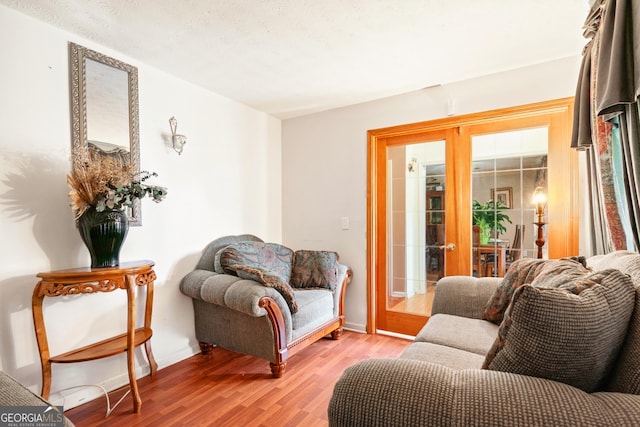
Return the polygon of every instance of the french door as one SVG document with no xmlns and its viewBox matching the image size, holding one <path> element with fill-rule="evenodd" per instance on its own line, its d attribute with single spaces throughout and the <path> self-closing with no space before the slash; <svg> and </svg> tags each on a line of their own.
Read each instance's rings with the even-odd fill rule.
<svg viewBox="0 0 640 427">
<path fill-rule="evenodd" d="M 367 329 L 370 334 L 380 330 L 414 336 L 428 319 L 437 280 L 448 275 L 486 275 L 487 268 L 481 269 L 474 261 L 479 250 L 494 254 L 492 275 L 504 274 L 506 247 L 519 232 L 518 256 L 536 256 L 532 246 L 533 208 L 529 200 L 536 184 L 543 182 L 548 195 L 545 255 L 553 258 L 575 254 L 577 250 L 577 201 L 573 194 L 577 178 L 575 154 L 569 149 L 569 123 L 572 99 L 550 102 L 434 121 L 369 131 L 368 260 L 369 312 Z M 493 198 L 501 201 L 507 221 L 493 231 L 491 243 L 480 246 L 474 239 L 474 201 L 484 202 Z M 537 142 L 537 135 L 543 135 L 544 142 Z"/>
</svg>

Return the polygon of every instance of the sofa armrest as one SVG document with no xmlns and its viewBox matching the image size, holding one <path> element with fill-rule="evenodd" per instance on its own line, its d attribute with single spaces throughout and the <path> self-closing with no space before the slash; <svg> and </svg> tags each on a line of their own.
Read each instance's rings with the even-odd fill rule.
<svg viewBox="0 0 640 427">
<path fill-rule="evenodd" d="M 540 426 L 557 425 L 640 425 L 640 396 L 620 393 L 597 393 L 589 394 L 568 385 L 548 380 L 520 375 L 479 369 L 456 370 L 428 362 L 405 359 L 371 359 L 359 363 L 347 369 L 336 384 L 328 408 L 329 426 L 345 426 L 456 426 L 479 425 Z"/>
<path fill-rule="evenodd" d="M 451 392 L 452 376 L 453 372 L 440 365 L 432 364 L 406 359 L 371 359 L 355 364 L 347 369 L 335 385 L 328 409 L 329 426 L 338 427 L 352 427 L 435 426 L 444 426 L 449 424 L 444 421 L 450 418 L 453 402 L 447 394 Z"/>
<path fill-rule="evenodd" d="M 36 406 L 44 408 L 42 413 L 47 412 L 53 404 L 32 392 L 28 388 L 21 384 L 7 373 L 0 371 L 0 407 L 32 407 Z M 53 408 L 56 414 L 51 417 L 55 421 L 60 417 L 65 427 L 73 427 L 73 423 L 69 419 L 65 417 L 63 413 L 58 414 L 58 409 L 55 405 Z M 17 421 L 13 424 L 10 422 L 2 425 L 40 425 L 37 423 L 21 423 Z"/>
<path fill-rule="evenodd" d="M 434 315 L 440 313 L 460 316 L 477 319 L 482 319 L 484 309 L 488 301 L 501 282 L 502 278 L 495 278 L 491 277 L 483 278 L 478 278 L 467 276 L 450 276 L 440 279 L 436 284 L 436 289 L 431 314 Z"/>
</svg>

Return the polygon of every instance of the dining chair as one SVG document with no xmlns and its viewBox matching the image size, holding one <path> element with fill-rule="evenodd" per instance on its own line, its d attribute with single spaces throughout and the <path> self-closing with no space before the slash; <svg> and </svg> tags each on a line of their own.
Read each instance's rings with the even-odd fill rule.
<svg viewBox="0 0 640 427">
<path fill-rule="evenodd" d="M 473 238 L 472 243 L 472 275 L 475 277 L 482 277 L 484 268 L 482 260 L 482 255 L 479 250 L 480 240 L 480 226 L 472 226 L 472 234 Z"/>
<path fill-rule="evenodd" d="M 510 247 L 506 252 L 505 267 L 505 271 L 507 271 L 511 264 L 520 258 L 522 254 L 522 239 L 525 225 L 515 224 L 515 235 Z M 483 260 L 485 276 L 489 276 L 489 272 L 493 276 L 496 270 L 496 254 L 486 254 Z"/>
</svg>

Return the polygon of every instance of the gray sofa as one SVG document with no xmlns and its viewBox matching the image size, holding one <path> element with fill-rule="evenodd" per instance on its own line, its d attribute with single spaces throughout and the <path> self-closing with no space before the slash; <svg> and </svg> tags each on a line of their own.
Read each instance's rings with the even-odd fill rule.
<svg viewBox="0 0 640 427">
<path fill-rule="evenodd" d="M 277 378 L 283 375 L 288 357 L 312 343 L 328 335 L 335 340 L 341 336 L 344 323 L 344 299 L 347 285 L 351 277 L 351 270 L 338 262 L 336 253 L 323 251 L 293 251 L 281 245 L 266 243 L 254 235 L 238 235 L 219 238 L 208 244 L 194 270 L 184 277 L 180 285 L 181 292 L 193 299 L 196 334 L 203 354 L 207 354 L 216 346 L 265 359 L 270 362 L 272 376 Z M 304 255 L 320 255 L 319 258 L 308 257 L 302 262 Z"/>
<path fill-rule="evenodd" d="M 431 319 L 398 359 L 372 359 L 361 362 L 347 369 L 335 386 L 328 410 L 330 426 L 640 426 L 640 254 L 623 251 L 589 258 L 586 263 L 591 272 L 570 280 L 573 294 L 577 285 L 593 285 L 589 280 L 608 282 L 575 295 L 527 282 L 521 289 L 514 288 L 501 322 L 495 323 L 483 320 L 503 283 L 497 278 L 445 277 L 437 285 Z M 604 301 L 607 309 L 576 318 L 566 317 L 567 310 L 554 307 L 545 297 L 586 308 L 594 301 Z M 539 297 L 542 316 L 538 317 L 523 309 L 523 304 L 534 305 Z M 550 339 L 531 338 L 547 328 L 558 335 Z M 595 354 L 608 365 L 604 367 L 590 359 L 590 354 Z M 617 333 L 619 345 L 612 345 L 610 341 Z M 610 284 L 615 289 L 608 293 L 601 290 Z M 561 343 L 551 346 L 550 342 L 559 338 Z M 579 354 L 562 354 L 576 349 Z M 536 374 L 522 374 L 533 368 Z M 612 354 L 601 358 L 599 352 Z M 616 304 L 617 299 L 625 299 L 624 303 Z M 513 348 L 523 342 L 522 348 Z"/>
<path fill-rule="evenodd" d="M 42 408 L 41 413 L 36 410 L 29 409 L 26 414 L 30 415 L 35 414 L 45 416 L 52 422 L 49 425 L 57 426 L 62 425 L 69 427 L 73 427 L 73 423 L 65 417 L 63 413 L 58 412 L 58 407 L 53 406 L 48 402 L 28 389 L 6 373 L 0 370 L 0 407 L 3 414 L 13 413 L 11 408 L 16 407 L 20 407 L 20 413 L 24 413 L 22 408 L 27 407 L 35 407 Z M 0 420 L 0 425 L 25 425 L 30 423 L 12 422 L 5 420 Z M 46 410 L 51 407 L 53 410 Z"/>
</svg>

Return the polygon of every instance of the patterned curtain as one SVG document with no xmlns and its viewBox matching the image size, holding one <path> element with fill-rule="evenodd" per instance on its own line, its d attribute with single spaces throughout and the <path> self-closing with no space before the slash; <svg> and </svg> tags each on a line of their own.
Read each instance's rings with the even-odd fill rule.
<svg viewBox="0 0 640 427">
<path fill-rule="evenodd" d="M 640 202 L 639 198 L 640 164 L 640 120 L 638 102 L 640 94 L 640 2 L 633 0 L 596 0 L 585 22 L 584 35 L 590 39 L 583 52 L 583 58 L 576 95 L 572 142 L 572 147 L 581 150 L 587 150 L 588 164 L 588 183 L 592 221 L 592 253 L 605 253 L 619 249 L 639 250 L 640 246 Z"/>
</svg>

